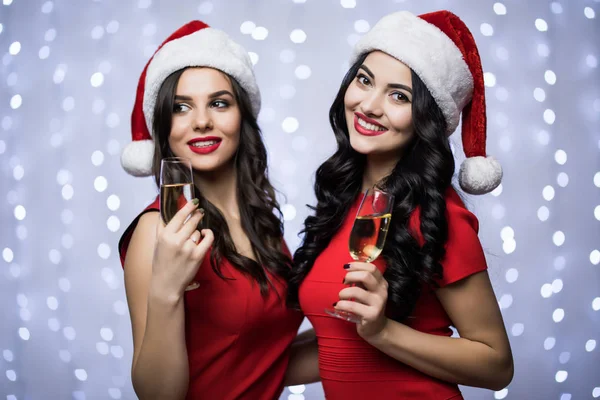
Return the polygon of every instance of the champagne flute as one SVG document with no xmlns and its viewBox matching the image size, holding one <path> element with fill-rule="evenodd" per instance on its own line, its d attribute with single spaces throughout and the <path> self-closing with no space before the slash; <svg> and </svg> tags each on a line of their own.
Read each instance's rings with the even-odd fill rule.
<svg viewBox="0 0 600 400">
<path fill-rule="evenodd" d="M 161 160 L 160 181 L 160 215 L 165 224 L 168 224 L 175 214 L 191 200 L 194 190 L 192 169 L 190 160 L 186 158 L 176 157 L 168 157 Z M 193 290 L 199 287 L 199 283 L 194 281 L 186 287 L 186 291 Z"/>
<path fill-rule="evenodd" d="M 373 187 L 365 191 L 357 212 L 349 240 L 349 251 L 352 258 L 357 261 L 370 263 L 376 259 L 382 251 L 385 243 L 393 209 L 394 196 L 380 189 Z M 360 323 L 360 318 L 352 313 L 338 310 L 332 308 L 328 308 L 324 311 L 330 315 L 355 323 Z"/>
</svg>

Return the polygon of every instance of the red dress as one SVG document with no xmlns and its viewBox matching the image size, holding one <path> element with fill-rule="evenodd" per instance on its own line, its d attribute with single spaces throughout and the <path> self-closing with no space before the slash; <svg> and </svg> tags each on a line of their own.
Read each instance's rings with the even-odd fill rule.
<svg viewBox="0 0 600 400">
<path fill-rule="evenodd" d="M 339 300 L 338 294 L 345 286 L 341 283 L 347 271 L 342 268 L 345 263 L 353 261 L 348 251 L 348 241 L 358 206 L 358 200 L 353 204 L 341 229 L 332 239 L 329 245 L 317 258 L 312 269 L 303 282 L 299 291 L 300 304 L 304 313 L 314 327 L 318 339 L 320 375 L 327 400 L 378 399 L 413 399 L 417 400 L 438 399 L 463 399 L 457 385 L 436 379 L 394 359 L 370 345 L 357 334 L 355 324 L 329 316 L 324 312 L 324 308 L 331 308 L 333 303 Z M 440 286 L 445 286 L 478 272 L 486 270 L 487 266 L 482 248 L 477 236 L 478 222 L 475 216 L 466 209 L 455 191 L 451 188 L 446 195 L 448 226 L 448 239 L 445 258 L 442 263 L 444 271 Z M 414 329 L 431 334 L 451 336 L 451 321 L 431 287 L 424 286 L 414 311 L 404 323 Z M 418 211 L 411 216 L 409 225 L 417 238 L 422 244 Z M 373 262 L 383 274 L 386 267 L 384 260 L 380 258 Z"/>
<path fill-rule="evenodd" d="M 224 281 L 214 273 L 207 255 L 195 279 L 201 284 L 199 288 L 185 293 L 186 348 L 188 353 L 190 378 L 187 399 L 226 399 L 271 400 L 279 397 L 283 389 L 283 380 L 289 358 L 289 347 L 296 335 L 303 317 L 301 313 L 287 308 L 285 304 L 287 285 L 270 274 L 276 292 L 271 289 L 267 297 L 262 296 L 258 285 L 233 267 L 227 260 L 223 259 L 221 270 L 224 276 L 236 279 Z M 140 216 L 146 212 L 158 210 L 158 199 L 141 213 L 126 230 L 119 243 L 120 256 L 123 265 L 131 236 Z"/>
</svg>

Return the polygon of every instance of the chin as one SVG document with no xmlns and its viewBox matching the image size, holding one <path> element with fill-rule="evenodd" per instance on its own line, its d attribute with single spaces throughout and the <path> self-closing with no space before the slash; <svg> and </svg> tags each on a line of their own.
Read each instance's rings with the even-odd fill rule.
<svg viewBox="0 0 600 400">
<path fill-rule="evenodd" d="M 355 132 L 350 132 L 350 145 L 352 149 L 361 154 L 368 155 L 377 152 L 377 148 L 373 146 L 373 143 L 367 142 L 372 138 L 365 137 Z"/>
<path fill-rule="evenodd" d="M 373 149 L 370 149 L 363 146 L 351 146 L 353 150 L 360 154 L 367 155 L 371 154 L 373 153 Z"/>
<path fill-rule="evenodd" d="M 215 162 L 209 162 L 209 160 L 194 160 L 192 157 L 192 168 L 194 171 L 201 172 L 209 172 L 217 170 L 219 167 L 219 163 Z"/>
<path fill-rule="evenodd" d="M 192 167 L 195 171 L 199 172 L 203 172 L 207 173 L 226 170 L 233 165 L 234 157 L 224 160 L 220 157 L 211 157 L 201 156 L 199 157 L 206 157 L 202 159 L 192 158 Z M 197 157 L 199 155 L 194 155 Z"/>
</svg>

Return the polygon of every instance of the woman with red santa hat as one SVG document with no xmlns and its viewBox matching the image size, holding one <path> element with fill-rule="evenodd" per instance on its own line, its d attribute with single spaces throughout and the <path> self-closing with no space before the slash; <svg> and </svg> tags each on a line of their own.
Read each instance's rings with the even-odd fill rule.
<svg viewBox="0 0 600 400">
<path fill-rule="evenodd" d="M 485 154 L 486 120 L 483 75 L 478 49 L 466 25 L 455 15 L 445 10 L 417 16 L 405 11 L 391 14 L 380 20 L 355 46 L 352 64 L 330 109 L 330 120 L 338 145 L 337 151 L 317 169 L 315 187 L 317 202 L 315 214 L 306 218 L 304 242 L 294 255 L 295 268 L 289 284 L 289 303 L 299 305 L 314 327 L 318 343 L 318 365 L 327 399 L 462 399 L 458 384 L 501 390 L 512 380 L 513 359 L 502 317 L 489 279 L 485 257 L 478 236 L 478 220 L 465 206 L 451 183 L 456 168 L 448 137 L 456 130 L 462 113 L 462 144 L 467 157 L 459 169 L 459 185 L 470 194 L 485 194 L 499 185 L 503 173 L 498 162 Z M 376 206 L 376 197 L 360 194 L 374 186 L 395 196 L 382 256 L 371 262 L 354 262 L 348 250 L 354 221 L 361 201 Z M 451 337 L 453 325 L 461 337 Z"/>
<path fill-rule="evenodd" d="M 135 176 L 153 176 L 159 185 L 161 160 L 167 157 L 189 158 L 193 173 L 194 199 L 186 203 L 165 225 L 159 214 L 159 198 L 142 211 L 125 231 L 118 245 L 124 270 L 127 299 L 132 323 L 134 351 L 132 366 L 132 383 L 140 399 L 278 399 L 284 384 L 307 382 L 319 378 L 315 374 L 309 379 L 292 371 L 286 375 L 292 345 L 302 319 L 300 312 L 286 308 L 287 281 L 291 268 L 291 256 L 283 240 L 282 221 L 273 213 L 280 210 L 267 174 L 267 156 L 257 121 L 261 100 L 248 53 L 224 33 L 199 21 L 193 21 L 176 30 L 159 48 L 141 73 L 132 118 L 132 142 L 124 149 L 121 159 L 123 169 Z M 194 290 L 186 290 L 191 281 L 200 286 Z"/>
</svg>

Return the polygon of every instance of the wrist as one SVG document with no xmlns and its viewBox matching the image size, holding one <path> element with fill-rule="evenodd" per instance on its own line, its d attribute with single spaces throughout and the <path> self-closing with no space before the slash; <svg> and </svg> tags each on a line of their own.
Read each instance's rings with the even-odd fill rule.
<svg viewBox="0 0 600 400">
<path fill-rule="evenodd" d="M 389 336 L 389 332 L 391 321 L 389 318 L 386 318 L 381 329 L 377 332 L 365 339 L 368 343 L 375 347 L 378 347 L 386 343 L 387 339 Z"/>
<path fill-rule="evenodd" d="M 159 282 L 153 278 L 150 283 L 148 295 L 148 302 L 154 304 L 162 306 L 171 307 L 176 307 L 183 299 L 183 292 L 176 291 L 165 288 L 164 285 Z"/>
</svg>

